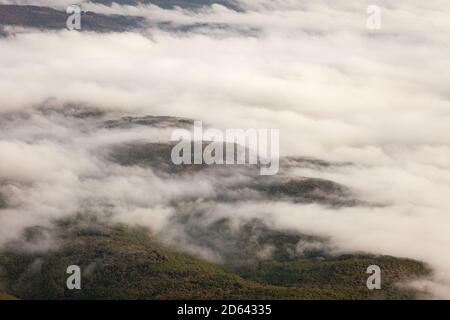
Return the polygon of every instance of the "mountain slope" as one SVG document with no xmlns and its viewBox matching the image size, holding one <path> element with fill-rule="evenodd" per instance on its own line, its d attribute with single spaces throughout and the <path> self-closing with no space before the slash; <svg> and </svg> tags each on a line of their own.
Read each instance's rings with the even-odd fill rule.
<svg viewBox="0 0 450 320">
<path fill-rule="evenodd" d="M 55 30 L 62 30 L 66 28 L 67 15 L 66 12 L 47 7 L 31 6 L 9 5 L 0 5 L 0 25 L 6 25 Z M 82 15 L 82 30 L 88 31 L 107 32 L 122 32 L 140 28 L 145 23 L 145 19 L 141 17 L 117 15 L 106 15 L 89 12 L 84 12 Z"/>
<path fill-rule="evenodd" d="M 4 271 L 0 278 L 8 293 L 23 299 L 354 299 L 407 299 L 415 297 L 414 292 L 396 287 L 394 283 L 426 274 L 428 270 L 421 264 L 411 260 L 388 257 L 358 256 L 346 256 L 331 258 L 326 261 L 311 259 L 298 259 L 290 261 L 267 261 L 243 266 L 217 265 L 180 252 L 160 242 L 144 228 L 132 228 L 121 225 L 111 226 L 98 222 L 95 218 L 79 217 L 61 222 L 52 231 L 39 228 L 29 229 L 20 243 L 12 243 L 0 255 L 0 264 Z M 19 248 L 26 248 L 27 243 L 35 243 L 46 232 L 51 232 L 64 245 L 44 253 L 33 253 Z M 372 264 L 379 264 L 383 270 L 383 290 L 369 291 L 365 286 L 365 269 Z M 75 264 L 83 269 L 82 290 L 66 290 L 66 267 Z"/>
</svg>

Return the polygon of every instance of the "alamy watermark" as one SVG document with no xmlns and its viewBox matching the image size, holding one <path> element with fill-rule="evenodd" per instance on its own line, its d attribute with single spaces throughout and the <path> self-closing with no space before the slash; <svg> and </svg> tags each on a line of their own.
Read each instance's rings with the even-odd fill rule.
<svg viewBox="0 0 450 320">
<path fill-rule="evenodd" d="M 377 289 L 377 290 L 381 289 L 381 268 L 376 265 L 372 265 L 367 268 L 366 273 L 371 274 L 368 278 L 366 284 L 368 289 L 371 290 Z"/>
<path fill-rule="evenodd" d="M 173 148 L 171 154 L 171 160 L 176 165 L 186 164 L 203 165 L 231 165 L 236 164 L 240 165 L 247 164 L 260 166 L 260 175 L 274 175 L 278 173 L 279 169 L 279 129 L 228 129 L 224 130 L 212 129 L 203 130 L 203 126 L 201 121 L 195 121 L 194 124 L 193 132 L 185 129 L 177 129 L 172 133 L 171 140 L 179 142 Z"/>
<path fill-rule="evenodd" d="M 381 28 L 381 9 L 379 6 L 375 5 L 372 4 L 367 7 L 367 14 L 369 15 L 366 22 L 367 29 L 372 30 L 380 30 Z"/>
<path fill-rule="evenodd" d="M 67 288 L 70 290 L 80 290 L 81 288 L 81 268 L 76 265 L 72 265 L 67 268 L 66 273 L 70 275 L 67 279 L 66 284 Z"/>
<path fill-rule="evenodd" d="M 82 10 L 81 6 L 77 5 L 71 5 L 67 7 L 66 12 L 69 15 L 66 21 L 66 26 L 68 30 L 81 30 L 82 25 L 81 24 L 81 14 Z"/>
</svg>

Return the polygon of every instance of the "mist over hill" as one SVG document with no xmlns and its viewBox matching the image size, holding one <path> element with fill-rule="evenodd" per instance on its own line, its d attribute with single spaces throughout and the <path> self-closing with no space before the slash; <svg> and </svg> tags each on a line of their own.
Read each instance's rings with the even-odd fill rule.
<svg viewBox="0 0 450 320">
<path fill-rule="evenodd" d="M 171 9 L 175 7 L 178 7 L 190 9 L 201 8 L 205 6 L 209 6 L 215 4 L 221 5 L 231 9 L 239 9 L 239 2 L 232 0 L 95 0 L 91 2 L 93 2 L 108 5 L 114 4 L 114 3 L 122 5 L 133 5 L 150 4 L 158 6 L 162 8 Z"/>
<path fill-rule="evenodd" d="M 449 88 L 449 3 L 438 0 L 379 1 L 383 19 L 380 30 L 367 29 L 367 4 L 355 1 L 274 1 L 270 0 L 202 1 L 80 1 L 83 10 L 81 31 L 66 30 L 66 8 L 72 1 L 0 0 L 0 298 L 132 298 L 176 298 L 403 299 L 450 297 L 449 212 L 450 175 Z M 176 142 L 169 139 L 176 128 L 191 131 L 195 121 L 203 121 L 204 129 L 279 129 L 280 169 L 276 176 L 260 176 L 259 165 L 174 165 L 170 155 Z M 64 267 L 78 263 L 85 271 L 89 290 L 76 294 L 64 288 Z M 365 284 L 367 266 L 373 264 L 382 267 L 384 290 L 369 291 Z M 201 142 L 202 152 L 210 141 Z"/>
<path fill-rule="evenodd" d="M 254 165 L 207 166 L 203 165 L 174 165 L 170 158 L 174 143 L 163 137 L 173 128 L 189 128 L 193 120 L 164 116 L 124 117 L 116 118 L 116 113 L 72 105 L 63 106 L 43 104 L 31 113 L 8 113 L 1 125 L 15 136 L 37 126 L 22 138 L 22 143 L 2 144 L 2 151 L 10 150 L 4 159 L 31 147 L 46 158 L 55 152 L 64 158 L 61 169 L 71 167 L 75 176 L 55 174 L 36 155 L 32 158 L 34 169 L 0 185 L 1 202 L 3 213 L 3 222 L 17 228 L 2 234 L 0 256 L 0 291 L 21 299 L 179 299 L 183 298 L 242 299 L 270 298 L 275 299 L 338 299 L 353 297 L 364 299 L 408 299 L 420 297 L 424 293 L 400 285 L 431 275 L 428 267 L 419 261 L 363 253 L 348 253 L 337 248 L 329 239 L 274 225 L 275 216 L 244 215 L 236 212 L 235 208 L 259 203 L 295 205 L 319 205 L 331 208 L 378 206 L 358 200 L 352 190 L 329 180 L 292 176 L 285 170 L 290 167 L 342 166 L 309 158 L 284 159 L 280 176 L 263 178 Z M 65 289 L 64 269 L 67 264 L 81 265 L 86 272 L 83 291 L 75 293 Z M 384 271 L 384 292 L 371 292 L 365 288 L 366 267 L 373 264 L 381 265 Z M 36 133 L 47 141 L 25 143 L 37 138 Z M 28 210 L 33 210 L 30 220 L 22 220 Z M 48 213 L 48 204 L 56 209 L 53 216 Z M 62 130 L 70 140 L 60 141 Z M 143 142 L 151 137 L 155 142 Z"/>
</svg>

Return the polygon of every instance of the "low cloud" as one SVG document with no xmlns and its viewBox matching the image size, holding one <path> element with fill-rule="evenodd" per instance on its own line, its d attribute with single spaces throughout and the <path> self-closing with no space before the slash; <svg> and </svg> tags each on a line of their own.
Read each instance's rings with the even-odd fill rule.
<svg viewBox="0 0 450 320">
<path fill-rule="evenodd" d="M 440 297 L 450 297 L 450 257 L 448 253 L 450 218 L 450 135 L 449 48 L 450 34 L 449 5 L 448 1 L 377 1 L 383 12 L 382 28 L 377 32 L 366 30 L 367 2 L 322 1 L 241 1 L 245 11 L 233 11 L 221 6 L 212 6 L 194 12 L 180 9 L 166 10 L 153 6 L 105 6 L 85 3 L 87 9 L 104 13 L 139 14 L 154 22 L 170 22 L 179 27 L 203 22 L 202 28 L 182 31 L 166 31 L 156 26 L 138 33 L 105 34 L 70 32 L 65 30 L 48 32 L 29 30 L 0 39 L 0 93 L 2 97 L 0 129 L 0 195 L 6 197 L 7 207 L 0 210 L 0 244 L 12 239 L 26 226 L 49 225 L 52 220 L 90 210 L 118 221 L 146 225 L 158 232 L 171 232 L 167 222 L 177 213 L 173 203 L 188 198 L 204 199 L 220 191 L 220 178 L 210 180 L 200 173 L 189 177 L 161 177 L 150 168 L 124 167 L 106 160 L 100 149 L 128 141 L 163 141 L 171 130 L 136 127 L 129 130 L 107 130 L 100 125 L 104 120 L 127 115 L 170 115 L 202 120 L 210 126 L 218 128 L 280 128 L 281 150 L 283 156 L 305 156 L 352 165 L 309 168 L 291 168 L 286 174 L 329 179 L 349 187 L 363 200 L 378 204 L 372 207 L 361 206 L 336 209 L 316 204 L 295 204 L 278 201 L 255 202 L 242 199 L 234 204 L 209 203 L 205 210 L 211 222 L 226 216 L 241 222 L 257 217 L 277 229 L 288 229 L 328 238 L 339 251 L 361 251 L 420 259 L 434 269 L 434 277 L 428 282 L 415 283 Z M 43 111 L 42 105 L 63 106 L 69 103 L 93 106 L 102 112 L 102 117 L 81 119 Z M 250 34 L 237 32 L 242 26 L 256 31 Z M 218 260 L 205 250 L 202 255 Z M 52 5 L 52 1 L 42 1 L 40 5 Z M 220 33 L 214 23 L 223 25 Z"/>
</svg>

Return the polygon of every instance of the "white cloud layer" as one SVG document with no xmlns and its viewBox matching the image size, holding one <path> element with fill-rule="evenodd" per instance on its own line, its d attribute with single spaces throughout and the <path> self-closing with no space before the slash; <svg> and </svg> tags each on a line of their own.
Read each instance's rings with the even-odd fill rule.
<svg viewBox="0 0 450 320">
<path fill-rule="evenodd" d="M 160 180 L 149 170 L 104 167 L 94 151 L 96 146 L 108 143 L 108 134 L 101 131 L 86 134 L 74 124 L 68 126 L 59 119 L 49 119 L 33 111 L 33 106 L 50 98 L 63 102 L 79 102 L 125 113 L 180 116 L 203 120 L 211 126 L 221 128 L 280 128 L 282 155 L 310 156 L 332 161 L 351 162 L 356 165 L 325 170 L 295 169 L 292 174 L 328 178 L 351 187 L 364 199 L 385 205 L 374 208 L 329 209 L 318 205 L 264 204 L 240 203 L 236 206 L 217 206 L 211 213 L 214 217 L 232 214 L 241 218 L 254 216 L 265 217 L 276 226 L 329 237 L 343 250 L 360 250 L 424 260 L 434 268 L 435 275 L 431 282 L 418 282 L 437 296 L 450 298 L 450 200 L 450 55 L 450 1 L 376 1 L 382 10 L 382 28 L 378 31 L 366 30 L 366 9 L 370 1 L 242 1 L 248 11 L 235 12 L 216 5 L 196 13 L 180 10 L 163 10 L 153 6 L 130 7 L 86 5 L 88 9 L 108 13 L 140 14 L 152 21 L 169 21 L 178 26 L 201 22 L 255 28 L 256 35 L 240 35 L 233 28 L 219 30 L 207 25 L 190 32 L 165 32 L 154 28 L 142 33 L 105 34 L 31 31 L 0 39 L 0 88 L 2 120 L 0 124 L 0 180 L 6 182 L 5 192 L 18 202 L 14 207 L 0 210 L 0 243 L 10 239 L 20 228 L 79 211 L 83 200 L 113 202 L 122 221 L 129 219 L 161 229 L 172 211 L 167 202 L 191 192 L 189 182 Z M 196 194 L 214 192 L 211 184 L 199 179 Z M 132 135 L 154 138 L 157 133 L 145 130 L 114 137 L 125 139 Z M 19 111 L 31 116 L 12 120 L 5 115 Z"/>
</svg>

